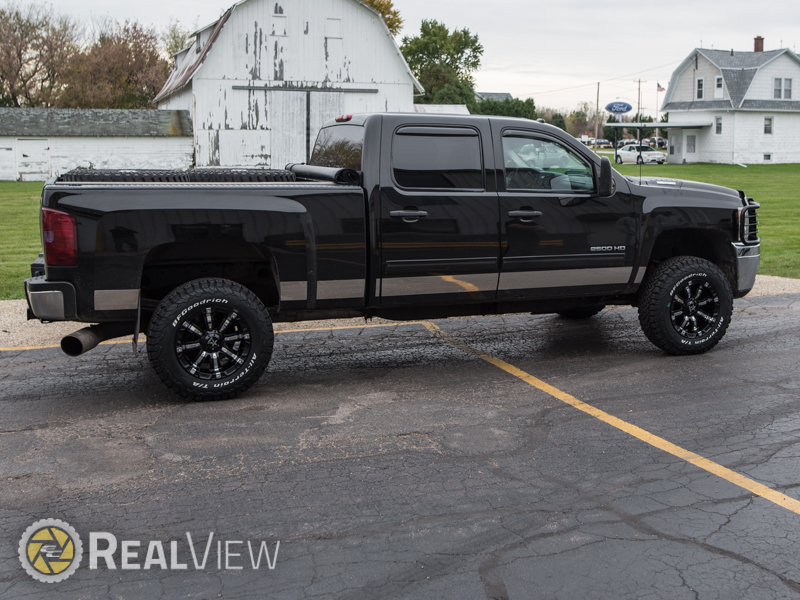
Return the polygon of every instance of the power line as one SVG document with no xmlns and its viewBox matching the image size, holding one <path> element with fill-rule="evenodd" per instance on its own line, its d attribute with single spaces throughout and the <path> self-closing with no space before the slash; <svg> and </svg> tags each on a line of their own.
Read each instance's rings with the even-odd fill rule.
<svg viewBox="0 0 800 600">
<path fill-rule="evenodd" d="M 644 73 L 669 66 L 679 63 L 683 58 L 669 63 L 641 71 L 635 72 L 601 81 L 603 83 L 614 81 L 627 77 Z M 530 93 L 527 97 L 533 97 L 533 95 L 539 95 L 564 91 L 595 85 L 597 82 L 593 82 L 584 84 L 551 90 Z"/>
</svg>

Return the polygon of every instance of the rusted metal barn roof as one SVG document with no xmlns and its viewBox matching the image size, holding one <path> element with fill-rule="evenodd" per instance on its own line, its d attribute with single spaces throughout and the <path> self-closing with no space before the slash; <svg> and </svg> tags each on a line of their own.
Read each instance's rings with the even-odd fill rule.
<svg viewBox="0 0 800 600">
<path fill-rule="evenodd" d="M 139 110 L 83 109 L 22 108 L 0 108 L 0 136 L 73 137 L 166 137 L 171 136 L 192 137 L 193 133 L 189 111 L 181 110 Z"/>
<path fill-rule="evenodd" d="M 175 92 L 187 84 L 191 79 L 194 74 L 201 66 L 223 27 L 236 5 L 233 5 L 214 23 L 209 27 L 214 27 L 209 38 L 199 52 L 196 51 L 197 39 L 190 47 L 184 59 L 176 67 L 170 75 L 162 90 L 158 93 L 154 100 L 156 102 Z"/>
</svg>

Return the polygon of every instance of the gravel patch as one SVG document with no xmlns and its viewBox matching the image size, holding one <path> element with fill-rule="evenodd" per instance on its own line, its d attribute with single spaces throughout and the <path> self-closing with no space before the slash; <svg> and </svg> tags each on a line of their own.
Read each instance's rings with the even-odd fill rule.
<svg viewBox="0 0 800 600">
<path fill-rule="evenodd" d="M 10 301 L 0 301 L 0 349 L 36 346 L 59 346 L 61 338 L 81 328 L 84 324 L 72 322 L 59 322 L 43 324 L 36 320 L 26 321 L 26 300 L 12 300 Z M 773 276 L 759 275 L 756 279 L 756 285 L 748 296 L 763 296 L 800 293 L 800 280 Z M 295 323 L 280 323 L 275 325 L 275 330 L 326 328 L 367 324 L 391 323 L 392 321 L 376 318 L 366 321 L 362 318 L 319 321 L 307 321 Z"/>
</svg>

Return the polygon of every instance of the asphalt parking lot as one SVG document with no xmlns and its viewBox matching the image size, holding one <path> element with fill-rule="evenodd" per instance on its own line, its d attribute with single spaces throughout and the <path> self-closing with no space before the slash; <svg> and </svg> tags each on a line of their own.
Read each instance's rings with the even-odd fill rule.
<svg viewBox="0 0 800 600">
<path fill-rule="evenodd" d="M 609 309 L 589 321 L 575 322 L 552 316 L 519 315 L 278 333 L 273 363 L 259 384 L 238 400 L 216 403 L 188 403 L 164 390 L 141 353 L 134 356 L 128 344 L 104 345 L 74 360 L 53 349 L 0 352 L 0 529 L 0 598 L 123 598 L 451 598 L 455 599 L 578 598 L 800 598 L 800 414 L 798 359 L 800 294 L 738 300 L 731 329 L 716 350 L 697 357 L 669 357 L 646 342 L 632 308 Z M 21 569 L 16 549 L 21 535 L 34 520 L 51 517 L 66 520 L 84 539 L 82 567 L 65 582 L 36 583 Z M 89 570 L 86 550 L 89 531 L 110 532 L 120 540 L 141 540 L 138 561 L 142 564 L 148 540 L 177 541 L 183 569 Z M 184 540 L 189 531 L 200 554 L 211 531 L 215 540 L 257 543 L 280 544 L 274 569 L 252 569 L 247 554 L 231 560 L 240 570 L 220 568 L 214 542 L 206 568 L 196 570 Z"/>
</svg>

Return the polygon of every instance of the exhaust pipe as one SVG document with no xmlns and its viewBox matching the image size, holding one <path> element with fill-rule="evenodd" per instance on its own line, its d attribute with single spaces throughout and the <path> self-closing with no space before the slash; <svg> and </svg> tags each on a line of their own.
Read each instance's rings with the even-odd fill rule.
<svg viewBox="0 0 800 600">
<path fill-rule="evenodd" d="M 94 348 L 100 343 L 106 340 L 133 334 L 136 328 L 136 324 L 132 322 L 111 322 L 94 325 L 84 328 L 62 338 L 60 346 L 63 352 L 69 356 L 74 357 L 78 356 Z"/>
</svg>

